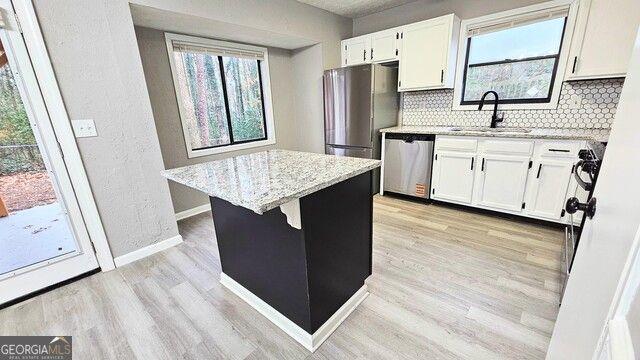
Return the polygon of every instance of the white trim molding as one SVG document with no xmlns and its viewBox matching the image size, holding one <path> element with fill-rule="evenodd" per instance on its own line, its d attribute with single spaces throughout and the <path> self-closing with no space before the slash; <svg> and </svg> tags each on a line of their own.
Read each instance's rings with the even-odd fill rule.
<svg viewBox="0 0 640 360">
<path fill-rule="evenodd" d="M 102 271 L 108 271 L 115 268 L 114 261 L 86 174 L 75 139 L 71 125 L 55 76 L 38 21 L 32 1 L 12 1 L 23 35 L 35 75 L 53 127 L 61 150 L 64 155 L 64 160 L 89 237 L 94 247 L 98 263 Z"/>
<path fill-rule="evenodd" d="M 133 262 L 144 258 L 177 245 L 183 242 L 182 235 L 177 235 L 170 238 L 150 245 L 120 256 L 113 259 L 117 268 Z"/>
<path fill-rule="evenodd" d="M 220 283 L 251 306 L 295 340 L 305 347 L 309 351 L 314 352 L 337 328 L 355 309 L 369 294 L 366 283 L 331 316 L 317 331 L 311 334 L 297 325 L 243 286 L 224 273 L 221 273 Z"/>
<path fill-rule="evenodd" d="M 175 212 L 176 221 L 178 221 L 209 211 L 211 211 L 211 205 L 208 203 L 189 209 L 176 213 Z"/>
<path fill-rule="evenodd" d="M 546 103 L 504 104 L 499 105 L 499 110 L 546 109 L 557 109 L 567 63 L 578 10 L 577 2 L 573 0 L 554 0 L 546 2 L 465 20 L 461 21 L 460 38 L 458 44 L 458 54 L 456 68 L 456 74 L 454 86 L 454 96 L 452 110 L 470 110 L 477 111 L 479 105 L 461 105 L 463 78 L 465 74 L 467 47 L 468 29 L 486 24 L 495 24 L 529 16 L 536 13 L 540 13 L 552 10 L 556 11 L 564 9 L 568 11 L 555 77 L 553 84 L 550 102 Z"/>
<path fill-rule="evenodd" d="M 608 325 L 609 331 L 609 349 L 610 359 L 615 360 L 631 360 L 636 359 L 634 345 L 633 347 L 633 342 L 626 318 L 623 317 L 610 320 Z"/>
</svg>

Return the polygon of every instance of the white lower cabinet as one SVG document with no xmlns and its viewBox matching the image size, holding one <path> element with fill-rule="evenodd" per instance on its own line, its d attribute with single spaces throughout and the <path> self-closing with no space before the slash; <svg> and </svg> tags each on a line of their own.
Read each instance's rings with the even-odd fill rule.
<svg viewBox="0 0 640 360">
<path fill-rule="evenodd" d="M 519 139 L 503 139 L 444 136 L 437 136 L 435 146 L 435 158 L 432 175 L 432 199 L 461 204 L 556 222 L 567 222 L 570 217 L 562 215 L 567 197 L 576 193 L 577 184 L 572 180 L 573 163 L 577 162 L 577 151 L 587 145 L 582 141 L 554 141 Z"/>
<path fill-rule="evenodd" d="M 569 185 L 571 178 L 574 160 L 541 159 L 535 163 L 533 169 L 535 173 L 529 186 L 529 190 L 526 209 L 526 214 L 550 220 L 557 221 L 561 219 Z"/>
<path fill-rule="evenodd" d="M 472 200 L 475 165 L 475 153 L 448 151 L 439 151 L 434 157 L 434 162 L 432 174 L 432 198 L 436 199 L 452 201 L 465 204 L 470 204 Z"/>
<path fill-rule="evenodd" d="M 525 188 L 529 170 L 530 156 L 493 154 L 481 154 L 478 160 L 480 163 L 480 171 L 478 172 L 475 199 L 476 204 L 499 210 L 520 211 L 523 207 Z"/>
</svg>

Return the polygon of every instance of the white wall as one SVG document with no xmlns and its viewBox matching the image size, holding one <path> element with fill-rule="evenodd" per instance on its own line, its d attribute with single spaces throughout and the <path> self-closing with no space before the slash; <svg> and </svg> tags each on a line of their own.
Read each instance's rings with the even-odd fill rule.
<svg viewBox="0 0 640 360">
<path fill-rule="evenodd" d="M 119 256 L 178 234 L 166 180 L 160 176 L 163 165 L 148 95 L 145 84 L 128 3 L 121 1 L 91 0 L 34 0 L 34 4 L 65 105 L 71 119 L 94 119 L 99 137 L 77 139 L 80 152 L 113 255 Z"/>
<path fill-rule="evenodd" d="M 113 255 L 119 256 L 176 235 L 177 229 L 167 181 L 159 175 L 164 166 L 135 34 L 129 0 L 33 0 L 45 41 L 68 113 L 72 119 L 90 118 L 95 120 L 99 137 L 78 139 L 79 148 Z M 198 0 L 184 1 L 162 0 L 132 0 L 132 4 L 152 7 L 181 14 L 263 30 L 267 36 L 277 34 L 288 38 L 297 37 L 318 45 L 317 58 L 307 59 L 314 65 L 307 67 L 315 74 L 302 77 L 320 79 L 323 68 L 337 67 L 340 61 L 339 41 L 351 35 L 352 20 L 291 0 Z M 316 83 L 292 80 L 299 98 L 282 100 L 282 106 L 322 102 L 322 92 Z M 315 112 L 312 117 L 299 106 L 294 113 L 313 123 L 312 144 L 320 143 L 323 136 L 318 120 L 323 118 Z M 304 61 L 292 54 L 292 73 L 304 72 Z M 287 126 L 278 132 L 284 136 L 298 134 L 298 129 Z M 295 144 L 297 139 L 282 139 L 283 143 Z"/>
<path fill-rule="evenodd" d="M 331 68 L 340 66 L 340 40 L 351 35 L 353 20 L 292 0 L 236 0 L 232 1 L 224 0 L 194 0 L 186 1 L 164 0 L 131 0 L 131 3 L 212 20 L 262 30 L 270 34 L 275 33 L 312 40 L 317 43 L 322 45 L 322 61 L 325 68 Z"/>
<path fill-rule="evenodd" d="M 640 33 L 638 33 L 624 86 L 593 196 L 597 201 L 596 211 L 593 218 L 585 222 L 567 286 L 555 325 L 547 356 L 548 360 L 579 359 L 591 359 L 608 319 L 610 309 L 614 308 L 615 294 L 624 268 L 640 225 L 640 189 L 637 185 L 640 181 L 640 169 L 636 164 L 636 150 L 640 141 L 640 123 L 637 116 L 640 111 Z"/>
<path fill-rule="evenodd" d="M 222 34 L 221 23 L 238 28 L 238 37 L 250 39 L 257 45 L 271 44 L 278 42 L 299 43 L 314 44 L 292 51 L 291 55 L 292 65 L 289 69 L 293 77 L 288 96 L 292 98 L 295 128 L 287 127 L 287 133 L 297 135 L 295 141 L 299 150 L 318 152 L 324 152 L 322 76 L 323 70 L 340 66 L 340 41 L 351 36 L 353 21 L 349 19 L 291 0 L 250 1 L 194 0 L 188 2 L 167 0 L 131 0 L 135 6 L 136 20 L 145 26 L 166 29 L 174 25 L 184 30 L 184 21 L 186 16 L 193 16 L 201 26 L 195 31 L 201 33 L 202 29 L 217 29 Z M 169 12 L 163 24 L 151 25 L 152 17 L 160 11 Z M 262 43 L 248 28 L 264 31 Z M 232 34 L 224 32 L 220 38 L 234 40 Z M 144 7 L 148 7 L 148 16 L 143 16 L 145 11 Z M 278 39 L 272 39 L 274 34 L 279 34 Z M 274 94 L 274 102 L 280 100 Z M 209 35 L 216 38 L 215 33 Z"/>
<path fill-rule="evenodd" d="M 293 89 L 296 96 L 294 104 L 294 112 L 296 119 L 298 148 L 302 151 L 324 153 L 324 119 L 323 96 L 323 87 L 322 46 L 316 45 L 302 49 L 293 51 L 292 62 L 293 60 L 293 74 L 294 78 Z"/>
<path fill-rule="evenodd" d="M 187 152 L 166 47 L 164 31 L 136 26 L 135 30 L 156 125 L 165 168 L 173 168 L 195 164 L 240 154 L 276 148 L 297 150 L 297 125 L 295 121 L 294 110 L 293 65 L 290 51 L 276 48 L 269 48 L 269 69 L 270 73 L 273 111 L 276 130 L 276 145 L 188 159 Z M 169 182 L 172 201 L 176 213 L 207 204 L 209 200 L 205 194 L 174 182 Z"/>
<path fill-rule="evenodd" d="M 420 0 L 414 2 L 399 6 L 380 12 L 354 19 L 353 26 L 353 36 L 360 35 L 411 23 L 451 13 L 454 13 L 462 19 L 467 19 L 538 3 L 544 2 L 547 0 Z"/>
</svg>

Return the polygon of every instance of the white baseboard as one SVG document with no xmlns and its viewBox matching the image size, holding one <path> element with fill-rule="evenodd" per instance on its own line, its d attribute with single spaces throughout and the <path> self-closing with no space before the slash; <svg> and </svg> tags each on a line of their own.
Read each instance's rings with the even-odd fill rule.
<svg viewBox="0 0 640 360">
<path fill-rule="evenodd" d="M 175 214 L 176 219 L 177 221 L 191 217 L 211 210 L 211 205 L 209 204 L 206 204 L 199 206 L 179 212 Z"/>
<path fill-rule="evenodd" d="M 130 263 L 146 257 L 179 244 L 183 242 L 181 235 L 177 235 L 170 238 L 153 244 L 123 255 L 114 258 L 114 260 L 116 267 L 119 267 Z"/>
<path fill-rule="evenodd" d="M 355 309 L 369 294 L 366 283 L 331 316 L 317 331 L 311 334 L 300 327 L 240 284 L 225 274 L 221 273 L 220 283 L 242 299 L 290 336 L 301 344 L 310 351 L 314 352 L 337 328 Z"/>
</svg>

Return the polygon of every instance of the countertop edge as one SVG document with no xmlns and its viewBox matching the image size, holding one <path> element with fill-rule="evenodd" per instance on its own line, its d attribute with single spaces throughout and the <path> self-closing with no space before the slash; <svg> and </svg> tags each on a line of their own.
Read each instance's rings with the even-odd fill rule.
<svg viewBox="0 0 640 360">
<path fill-rule="evenodd" d="M 379 160 L 374 164 L 370 165 L 349 173 L 318 185 L 312 185 L 300 191 L 266 204 L 260 207 L 261 214 L 293 200 L 298 199 L 310 194 L 321 190 L 346 180 L 362 174 L 368 171 L 370 171 L 381 166 L 381 161 Z"/>
<path fill-rule="evenodd" d="M 260 206 L 253 206 L 249 203 L 238 202 L 218 194 L 211 194 L 208 190 L 195 186 L 192 184 L 187 184 L 169 172 L 171 169 L 162 170 L 161 175 L 167 179 L 196 190 L 202 192 L 211 197 L 215 197 L 226 201 L 236 206 L 242 207 L 261 215 L 266 212 L 295 199 L 299 199 L 305 196 L 323 189 L 336 184 L 340 182 L 362 174 L 377 168 L 381 166 L 381 160 L 372 159 L 377 161 L 372 164 L 338 177 L 329 181 L 326 181 L 320 184 L 311 185 L 299 191 Z"/>
<path fill-rule="evenodd" d="M 468 136 L 483 137 L 506 138 L 539 139 L 575 140 L 581 140 L 599 142 L 607 142 L 608 140 L 597 136 L 583 135 L 573 135 L 569 134 L 565 135 L 559 134 L 545 134 L 506 132 L 496 132 L 492 133 L 471 131 L 451 131 L 448 127 L 444 127 L 441 129 L 421 129 L 417 125 L 415 129 L 399 127 L 395 127 L 383 128 L 378 131 L 381 133 L 396 133 L 419 134 L 445 135 L 448 136 Z M 565 129 L 532 129 L 535 130 L 549 130 L 554 131 L 563 130 Z M 581 130 L 579 129 L 566 129 L 569 130 Z"/>
</svg>

